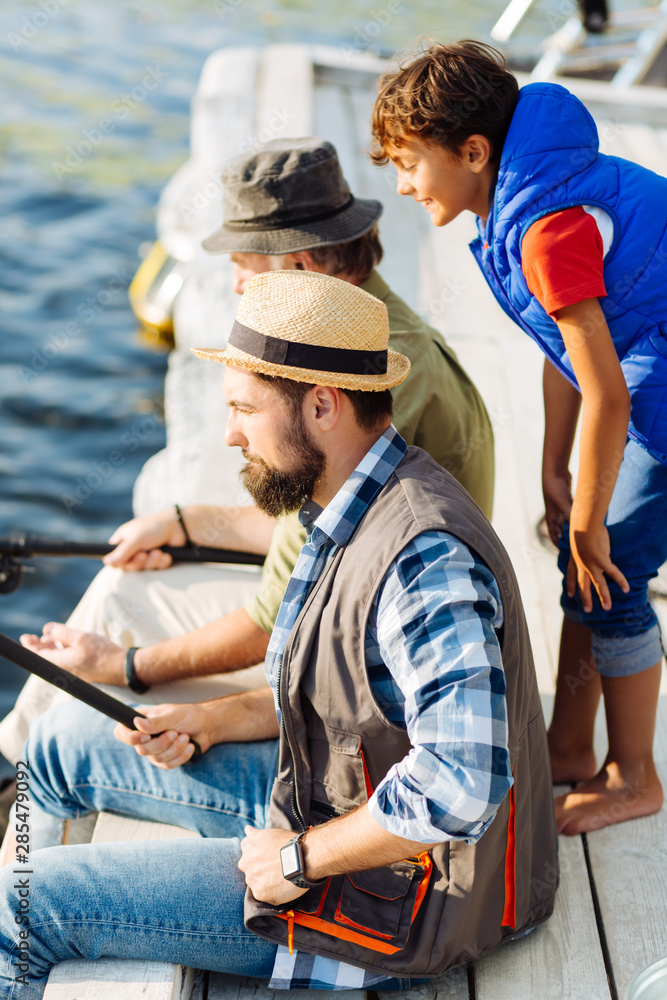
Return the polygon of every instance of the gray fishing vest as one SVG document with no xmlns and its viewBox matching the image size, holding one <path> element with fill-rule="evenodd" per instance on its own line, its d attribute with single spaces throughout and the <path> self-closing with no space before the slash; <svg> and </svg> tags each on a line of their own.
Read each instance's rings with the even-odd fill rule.
<svg viewBox="0 0 667 1000">
<path fill-rule="evenodd" d="M 366 625 L 376 594 L 393 560 L 414 537 L 428 530 L 446 530 L 461 539 L 491 570 L 501 593 L 504 622 L 499 638 L 505 675 L 510 754 L 514 783 L 489 827 L 475 845 L 450 840 L 422 855 L 368 871 L 331 878 L 285 907 L 257 902 L 248 889 L 245 904 L 245 925 L 261 936 L 296 949 L 338 959 L 377 972 L 400 976 L 437 976 L 450 967 L 475 958 L 521 930 L 537 925 L 551 914 L 558 880 L 557 843 L 546 738 L 528 633 L 516 579 L 508 555 L 484 515 L 463 488 L 421 449 L 411 447 L 345 546 L 334 555 L 315 584 L 289 638 L 283 659 L 279 688 L 283 720 L 279 770 L 271 796 L 271 826 L 295 830 L 306 829 L 363 804 L 391 767 L 412 749 L 406 731 L 387 719 L 372 696 L 365 664 Z"/>
</svg>

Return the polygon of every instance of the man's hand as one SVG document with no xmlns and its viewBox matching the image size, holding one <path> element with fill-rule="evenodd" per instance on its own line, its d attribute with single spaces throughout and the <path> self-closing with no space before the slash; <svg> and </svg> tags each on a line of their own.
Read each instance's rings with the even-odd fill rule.
<svg viewBox="0 0 667 1000">
<path fill-rule="evenodd" d="M 574 597 L 578 585 L 584 612 L 591 612 L 593 607 L 591 591 L 591 581 L 595 588 L 604 609 L 610 610 L 612 603 L 605 574 L 616 581 L 624 592 L 629 592 L 629 586 L 623 574 L 612 562 L 610 556 L 610 544 L 608 532 L 604 526 L 596 530 L 582 530 L 578 528 L 576 514 L 573 514 L 570 526 L 570 539 L 572 556 L 567 570 L 567 592 L 570 597 Z"/>
<path fill-rule="evenodd" d="M 283 876 L 279 850 L 295 836 L 294 832 L 272 828 L 259 830 L 247 825 L 245 829 L 246 836 L 241 842 L 241 857 L 238 867 L 245 875 L 247 883 L 256 900 L 278 906 L 288 903 L 298 898 L 308 891 L 295 886 Z"/>
<path fill-rule="evenodd" d="M 171 556 L 161 551 L 160 546 L 184 546 L 186 542 L 185 534 L 173 507 L 142 517 L 133 519 L 121 525 L 109 539 L 109 543 L 118 546 L 102 560 L 107 565 L 121 568 L 126 571 L 159 570 L 168 568 L 172 562 Z"/>
<path fill-rule="evenodd" d="M 195 749 L 190 737 L 197 741 L 203 753 L 208 750 L 212 742 L 207 724 L 208 715 L 205 703 L 200 704 L 168 704 L 142 707 L 142 712 L 147 718 L 136 717 L 135 721 L 138 731 L 131 730 L 119 723 L 114 730 L 114 736 L 120 741 L 134 747 L 139 755 L 148 757 L 151 764 L 162 769 L 171 769 L 184 765 L 191 757 Z"/>
<path fill-rule="evenodd" d="M 125 672 L 125 659 L 126 651 L 103 636 L 72 629 L 61 623 L 50 622 L 44 625 L 42 636 L 24 634 L 19 637 L 22 645 L 47 659 L 58 666 L 92 683 L 106 683 L 126 687 Z"/>
</svg>

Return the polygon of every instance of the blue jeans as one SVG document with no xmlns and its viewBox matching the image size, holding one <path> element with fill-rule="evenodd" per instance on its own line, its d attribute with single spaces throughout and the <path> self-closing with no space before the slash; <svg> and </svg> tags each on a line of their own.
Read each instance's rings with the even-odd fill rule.
<svg viewBox="0 0 667 1000">
<path fill-rule="evenodd" d="M 246 930 L 243 923 L 244 878 L 237 867 L 244 825 L 267 826 L 269 797 L 276 770 L 277 741 L 216 745 L 196 765 L 167 771 L 155 768 L 112 737 L 113 722 L 86 706 L 76 703 L 53 707 L 34 727 L 25 751 L 30 762 L 30 805 L 63 820 L 101 809 L 175 824 L 199 832 L 205 839 L 53 847 L 31 854 L 29 866 L 16 864 L 0 870 L 0 999 L 39 1000 L 51 966 L 67 959 L 110 957 L 170 961 L 196 968 L 270 978 L 277 946 Z M 21 912 L 21 880 L 29 880 L 29 986 L 18 980 L 23 925 L 14 920 Z"/>
<path fill-rule="evenodd" d="M 589 614 L 583 611 L 579 594 L 574 599 L 568 596 L 564 584 L 561 603 L 566 618 L 591 628 L 593 653 L 599 673 L 609 676 L 625 676 L 645 670 L 659 662 L 664 654 L 656 616 L 648 601 L 648 584 L 667 557 L 667 468 L 633 440 L 628 440 L 605 522 L 609 533 L 612 561 L 622 572 L 631 587 L 626 595 L 613 580 L 607 578 L 612 604 L 610 611 L 603 610 L 596 592 L 592 589 L 593 609 Z M 559 545 L 559 567 L 565 576 L 570 557 L 569 525 L 565 523 Z"/>
<path fill-rule="evenodd" d="M 51 966 L 67 959 L 111 957 L 167 961 L 207 970 L 268 979 L 272 974 L 277 946 L 247 931 L 243 923 L 244 879 L 237 867 L 245 825 L 267 826 L 269 798 L 277 768 L 277 741 L 215 745 L 195 765 L 169 770 L 157 769 L 113 737 L 114 722 L 78 702 L 54 706 L 33 725 L 24 756 L 30 763 L 31 846 L 47 841 L 49 834 L 58 842 L 63 822 L 99 810 L 177 825 L 200 833 L 205 839 L 50 847 L 31 853 L 29 867 L 16 864 L 0 870 L 0 1000 L 40 1000 Z M 29 878 L 29 985 L 18 982 L 22 925 L 14 920 L 21 912 L 21 879 Z M 389 978 L 377 987 L 386 990 L 408 989 L 424 980 Z"/>
</svg>

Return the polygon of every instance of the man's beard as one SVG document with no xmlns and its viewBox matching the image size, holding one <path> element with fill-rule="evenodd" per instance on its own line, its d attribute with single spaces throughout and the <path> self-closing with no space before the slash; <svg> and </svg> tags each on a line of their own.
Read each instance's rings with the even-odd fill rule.
<svg viewBox="0 0 667 1000">
<path fill-rule="evenodd" d="M 326 463 L 325 455 L 308 437 L 300 412 L 294 414 L 283 448 L 284 455 L 293 458 L 293 467 L 288 471 L 282 471 L 268 466 L 264 460 L 256 456 L 250 456 L 244 449 L 243 456 L 251 460 L 242 469 L 240 475 L 243 484 L 255 502 L 258 508 L 273 517 L 299 509 L 311 497 L 318 479 L 324 471 Z"/>
</svg>

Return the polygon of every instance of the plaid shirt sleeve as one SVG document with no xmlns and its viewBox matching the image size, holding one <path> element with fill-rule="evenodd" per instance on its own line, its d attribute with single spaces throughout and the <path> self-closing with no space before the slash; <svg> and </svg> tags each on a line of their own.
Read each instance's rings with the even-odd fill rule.
<svg viewBox="0 0 667 1000">
<path fill-rule="evenodd" d="M 443 531 L 422 533 L 406 546 L 392 565 L 378 594 L 367 632 L 367 660 L 371 684 L 377 701 L 393 723 L 405 725 L 413 747 L 408 755 L 390 770 L 369 800 L 370 813 L 382 828 L 401 837 L 423 843 L 460 839 L 472 844 L 483 834 L 512 784 L 505 699 L 505 680 L 496 632 L 502 624 L 502 607 L 498 587 L 488 568 L 457 538 Z"/>
</svg>

